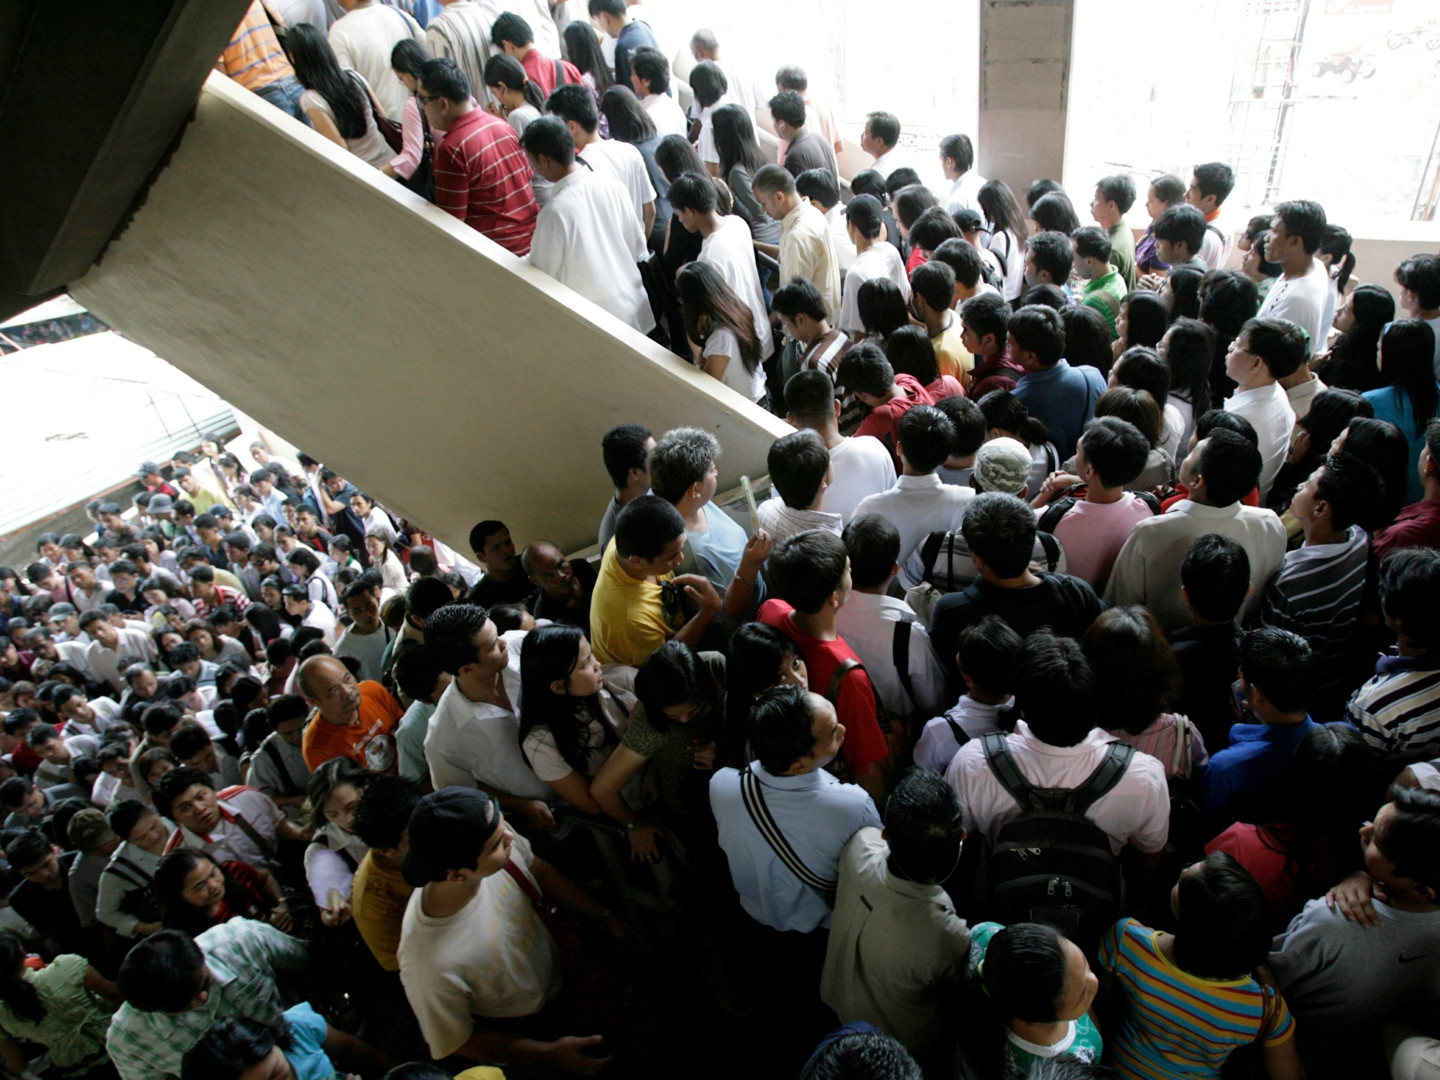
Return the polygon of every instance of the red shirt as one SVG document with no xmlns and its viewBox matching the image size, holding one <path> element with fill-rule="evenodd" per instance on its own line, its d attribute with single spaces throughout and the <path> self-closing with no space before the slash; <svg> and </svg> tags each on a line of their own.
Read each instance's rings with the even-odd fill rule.
<svg viewBox="0 0 1440 1080">
<path fill-rule="evenodd" d="M 864 777 L 872 765 L 885 759 L 889 749 L 876 718 L 876 700 L 870 678 L 863 667 L 854 667 L 842 680 L 835 704 L 838 720 L 846 729 L 840 755 L 854 778 Z M 771 599 L 761 605 L 757 615 L 758 621 L 779 629 L 789 637 L 800 650 L 806 663 L 810 690 L 823 696 L 836 669 L 843 660 L 859 658 L 842 639 L 824 641 L 808 636 L 798 629 L 793 618 L 793 607 L 783 600 Z"/>
<path fill-rule="evenodd" d="M 441 142 L 435 148 L 433 157 L 436 187 L 436 204 L 518 256 L 528 254 L 539 209 L 531 187 L 532 169 L 511 125 L 477 107 L 454 121 Z"/>
<path fill-rule="evenodd" d="M 922 385 L 908 374 L 896 374 L 894 378 L 895 385 L 903 391 L 904 395 L 874 408 L 854 432 L 855 436 L 870 435 L 879 439 L 891 454 L 898 475 L 903 470 L 895 450 L 898 434 L 898 419 L 916 405 L 934 405 L 934 400 Z"/>
<path fill-rule="evenodd" d="M 1286 925 L 1302 908 L 1311 895 L 1318 895 L 1342 879 L 1346 871 L 1331 842 L 1323 837 L 1317 845 L 1316 862 L 1311 866 L 1307 894 L 1302 896 L 1290 867 L 1291 846 L 1293 842 L 1293 829 L 1287 825 L 1269 826 L 1272 833 L 1268 839 L 1256 824 L 1235 823 L 1205 846 L 1206 853 L 1224 852 L 1235 858 L 1254 878 L 1269 901 L 1278 925 Z"/>
<path fill-rule="evenodd" d="M 556 61 L 542 53 L 538 48 L 532 47 L 521 62 L 529 79 L 538 85 L 547 98 L 557 86 L 556 75 Z M 565 77 L 565 83 L 582 84 L 582 74 L 577 67 L 568 61 L 560 61 Z"/>
<path fill-rule="evenodd" d="M 1024 373 L 1024 369 L 1017 363 L 1011 360 L 1007 349 L 989 363 L 977 356 L 975 365 L 970 374 L 970 384 L 969 397 L 977 402 L 987 394 L 996 390 L 1013 390 L 1018 380 Z"/>
<path fill-rule="evenodd" d="M 1374 540 L 1373 553 L 1377 560 L 1383 559 L 1390 552 L 1404 548 L 1424 546 L 1440 548 L 1440 501 L 1426 500 L 1403 507 L 1392 525 L 1378 534 Z"/>
<path fill-rule="evenodd" d="M 1162 513 L 1167 512 L 1177 503 L 1190 497 L 1186 485 L 1176 483 L 1177 493 L 1162 502 Z M 1253 489 L 1240 501 L 1244 506 L 1259 507 L 1259 496 L 1258 487 Z"/>
</svg>

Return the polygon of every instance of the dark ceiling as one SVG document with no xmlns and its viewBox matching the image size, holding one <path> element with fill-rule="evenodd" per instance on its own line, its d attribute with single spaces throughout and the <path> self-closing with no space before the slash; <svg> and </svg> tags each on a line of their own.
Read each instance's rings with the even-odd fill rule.
<svg viewBox="0 0 1440 1080">
<path fill-rule="evenodd" d="M 249 6 L 249 0 L 5 0 L 0 5 L 0 187 L 0 318 L 15 314 L 64 289 L 69 282 L 83 275 L 119 228 L 180 135 L 206 77 Z"/>
</svg>

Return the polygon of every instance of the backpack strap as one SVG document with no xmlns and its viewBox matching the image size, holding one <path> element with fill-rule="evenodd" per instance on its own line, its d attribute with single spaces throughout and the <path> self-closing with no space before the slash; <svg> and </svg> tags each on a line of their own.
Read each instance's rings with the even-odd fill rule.
<svg viewBox="0 0 1440 1080">
<path fill-rule="evenodd" d="M 1134 492 L 1150 509 L 1153 515 L 1159 516 L 1164 511 L 1161 502 L 1155 495 L 1147 491 L 1142 492 Z"/>
<path fill-rule="evenodd" d="M 853 657 L 841 660 L 828 682 L 824 695 L 830 703 L 838 708 L 838 695 L 844 679 L 853 669 L 863 666 L 859 660 Z"/>
<path fill-rule="evenodd" d="M 1039 810 L 1046 809 L 1043 801 L 1039 799 L 1036 789 L 1021 773 L 1008 747 L 1007 736 L 1004 732 L 991 732 L 982 737 L 982 747 L 988 766 L 1004 788 L 1023 808 Z"/>
<path fill-rule="evenodd" d="M 1049 531 L 1037 531 L 1037 540 L 1041 545 L 1045 553 L 1047 572 L 1055 573 L 1062 554 L 1061 547 L 1057 539 Z"/>
<path fill-rule="evenodd" d="M 923 580 L 933 585 L 933 571 L 942 544 L 948 533 L 942 530 L 929 533 L 920 546 L 920 557 L 923 573 Z"/>
<path fill-rule="evenodd" d="M 152 883 L 153 878 L 131 860 L 121 857 L 114 857 L 111 862 L 107 864 L 101 873 L 109 873 L 137 889 L 145 888 Z"/>
<path fill-rule="evenodd" d="M 779 859 L 802 883 L 820 893 L 828 901 L 832 900 L 839 881 L 823 879 L 807 867 L 791 847 L 771 815 L 765 802 L 759 781 L 748 765 L 740 774 L 742 799 L 754 825 Z"/>
<path fill-rule="evenodd" d="M 280 783 L 284 791 L 284 797 L 290 797 L 304 793 L 294 781 L 290 774 L 277 745 L 267 738 L 262 744 L 260 749 L 271 761 L 275 767 L 279 777 Z"/>
<path fill-rule="evenodd" d="M 1118 741 L 1111 744 L 1105 758 L 1086 781 L 1072 792 L 1065 809 L 1083 815 L 1092 805 L 1116 786 L 1125 773 L 1135 753 L 1134 747 Z"/>
<path fill-rule="evenodd" d="M 564 69 L 562 60 L 557 59 L 553 61 L 555 69 L 555 86 L 568 85 L 568 78 Z"/>
<path fill-rule="evenodd" d="M 1052 534 L 1060 521 L 1078 501 L 1075 496 L 1065 495 L 1053 501 L 1037 522 L 1037 529 L 1040 534 Z"/>
<path fill-rule="evenodd" d="M 1108 310 L 1112 318 L 1118 318 L 1120 303 L 1111 293 L 1104 289 L 1100 289 L 1086 295 L 1086 301 L 1092 297 L 1098 297 Z"/>
<path fill-rule="evenodd" d="M 945 715 L 944 717 L 958 746 L 964 746 L 971 738 L 958 723 L 952 717 Z"/>
<path fill-rule="evenodd" d="M 897 675 L 914 711 L 919 712 L 920 708 L 909 670 L 910 648 L 912 625 L 910 621 L 902 619 L 895 622 L 892 638 L 892 658 Z"/>
</svg>

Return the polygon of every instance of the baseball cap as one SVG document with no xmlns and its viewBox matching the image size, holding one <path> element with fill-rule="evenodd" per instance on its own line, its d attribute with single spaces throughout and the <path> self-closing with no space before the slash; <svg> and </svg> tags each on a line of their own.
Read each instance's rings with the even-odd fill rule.
<svg viewBox="0 0 1440 1080">
<path fill-rule="evenodd" d="M 873 195 L 858 195 L 846 204 L 845 211 L 846 220 L 863 232 L 877 228 L 883 221 L 882 205 Z"/>
<path fill-rule="evenodd" d="M 474 867 L 489 840 L 502 821 L 498 805 L 483 791 L 452 786 L 425 796 L 413 811 L 407 829 L 407 851 L 402 862 L 402 873 L 408 883 L 417 888 L 443 879 L 449 870 Z"/>
<path fill-rule="evenodd" d="M 117 514 L 121 511 L 119 504 L 112 501 L 108 501 L 99 503 L 95 511 L 100 514 Z"/>
<path fill-rule="evenodd" d="M 963 233 L 971 233 L 983 231 L 984 225 L 981 215 L 977 211 L 967 208 L 962 208 L 951 215 Z"/>
<path fill-rule="evenodd" d="M 172 471 L 172 479 L 178 480 L 180 478 L 192 475 L 192 471 L 190 468 L 183 466 L 179 466 Z"/>
<path fill-rule="evenodd" d="M 83 853 L 89 853 L 108 843 L 117 839 L 116 835 L 111 829 L 104 814 L 99 809 L 83 809 L 72 815 L 66 830 L 69 841 Z"/>
<path fill-rule="evenodd" d="M 1001 437 L 984 443 L 976 455 L 973 472 L 977 486 L 987 491 L 995 491 L 1017 495 L 1025 486 L 1034 463 L 1031 451 L 1019 441 L 1008 437 Z"/>
</svg>

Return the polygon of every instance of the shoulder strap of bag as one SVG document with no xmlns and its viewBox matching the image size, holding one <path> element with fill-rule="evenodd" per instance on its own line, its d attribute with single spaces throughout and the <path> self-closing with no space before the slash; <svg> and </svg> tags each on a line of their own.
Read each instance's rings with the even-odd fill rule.
<svg viewBox="0 0 1440 1080">
<path fill-rule="evenodd" d="M 1108 290 L 1103 289 L 1099 289 L 1087 295 L 1086 300 L 1093 296 L 1098 296 L 1109 311 L 1112 317 L 1118 318 L 1120 303 Z"/>
<path fill-rule="evenodd" d="M 240 812 L 234 812 L 234 823 L 261 851 L 268 858 L 278 861 L 278 856 L 273 844 L 262 836 L 245 818 Z"/>
<path fill-rule="evenodd" d="M 273 763 L 279 776 L 279 781 L 286 798 L 303 793 L 290 774 L 278 747 L 274 742 L 267 739 L 261 746 L 261 750 Z"/>
<path fill-rule="evenodd" d="M 748 766 L 740 774 L 742 799 L 753 823 L 779 859 L 803 884 L 829 897 L 837 888 L 839 882 L 822 878 L 805 865 L 791 847 L 771 815 L 765 803 L 759 780 Z"/>
<path fill-rule="evenodd" d="M 1159 515 L 1164 511 L 1161 502 L 1155 495 L 1147 491 L 1133 493 L 1146 503 L 1153 515 Z"/>
<path fill-rule="evenodd" d="M 1182 716 L 1177 719 L 1176 728 L 1176 742 L 1171 764 L 1169 775 L 1173 777 L 1183 774 L 1188 777 L 1190 773 L 1189 737 L 1188 739 L 1189 722 L 1186 717 Z"/>
<path fill-rule="evenodd" d="M 1111 744 L 1104 760 L 1081 786 L 1073 791 L 1065 809 L 1078 814 L 1084 814 L 1092 805 L 1116 786 L 1126 771 L 1135 753 L 1134 748 L 1124 743 L 1116 742 Z"/>
<path fill-rule="evenodd" d="M 959 723 L 946 714 L 944 717 L 958 746 L 963 746 L 969 741 L 970 737 L 965 732 Z"/>
<path fill-rule="evenodd" d="M 1051 534 L 1060 521 L 1078 501 L 1074 496 L 1066 495 L 1053 501 L 1046 510 L 1037 523 L 1037 529 L 1040 533 Z"/>
<path fill-rule="evenodd" d="M 827 684 L 825 696 L 830 702 L 838 708 L 838 695 L 844 679 L 852 670 L 862 666 L 859 660 L 854 658 L 847 658 L 840 661 Z"/>
<path fill-rule="evenodd" d="M 149 885 L 154 878 L 131 860 L 121 857 L 115 857 L 107 864 L 101 873 L 110 873 L 136 888 L 143 888 Z"/>
<path fill-rule="evenodd" d="M 910 621 L 902 619 L 895 622 L 892 637 L 892 658 L 897 675 L 914 711 L 919 712 L 920 708 L 913 684 L 909 668 L 912 625 Z"/>
<path fill-rule="evenodd" d="M 924 580 L 933 584 L 933 575 L 935 563 L 942 544 L 947 534 L 944 530 L 930 532 L 921 544 L 920 553 Z"/>
<path fill-rule="evenodd" d="M 1037 531 L 1037 539 L 1045 553 L 1047 572 L 1055 573 L 1062 554 L 1060 545 L 1057 539 L 1048 531 Z"/>
<path fill-rule="evenodd" d="M 992 772 L 1006 790 L 1024 809 L 1045 809 L 1043 802 L 1038 797 L 1035 789 L 1021 773 L 1008 748 L 1007 735 L 1002 732 L 991 732 L 983 736 L 982 745 L 985 758 Z"/>
<path fill-rule="evenodd" d="M 553 61 L 555 68 L 555 83 L 556 87 L 568 84 L 568 76 L 564 69 L 563 60 L 557 59 Z"/>
</svg>

